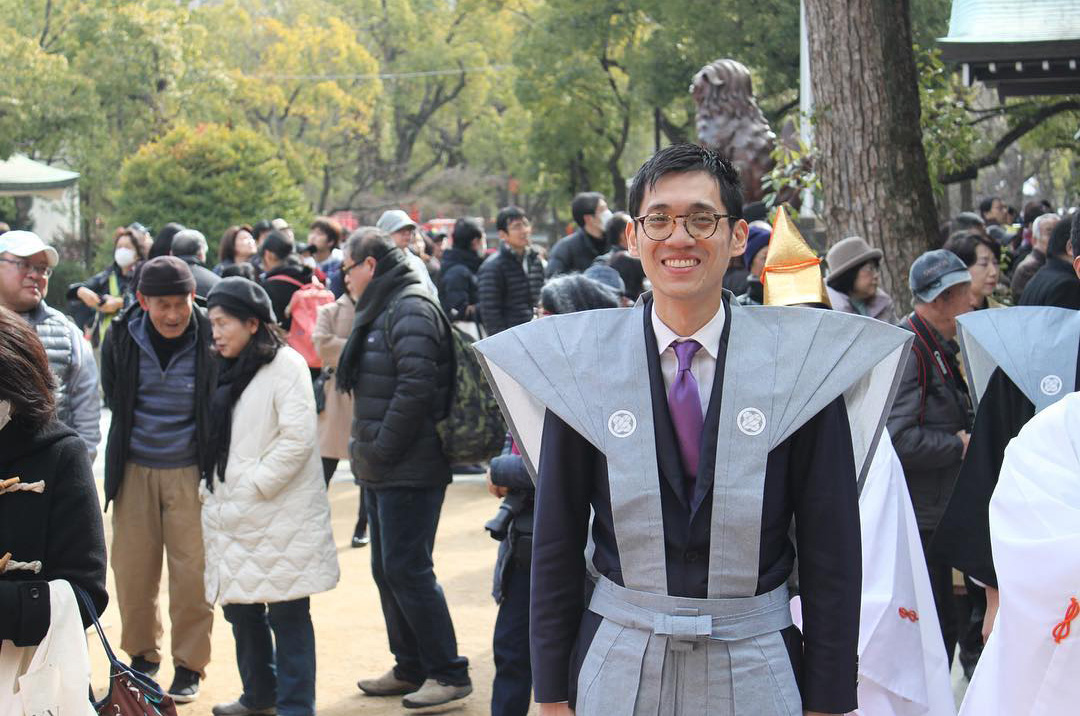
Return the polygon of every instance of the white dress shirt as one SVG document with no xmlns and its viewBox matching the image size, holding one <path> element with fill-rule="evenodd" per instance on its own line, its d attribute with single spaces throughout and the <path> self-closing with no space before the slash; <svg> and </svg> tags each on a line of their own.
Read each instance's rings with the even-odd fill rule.
<svg viewBox="0 0 1080 716">
<path fill-rule="evenodd" d="M 711 320 L 691 336 L 683 337 L 676 334 L 659 318 L 654 308 L 651 315 L 652 325 L 657 341 L 660 358 L 661 371 L 665 385 L 665 394 L 669 391 L 678 370 L 678 360 L 673 347 L 673 343 L 694 340 L 702 346 L 694 355 L 691 365 L 691 372 L 698 384 L 703 417 L 707 413 L 715 375 L 719 345 L 726 319 L 726 312 L 722 302 L 717 312 Z"/>
</svg>

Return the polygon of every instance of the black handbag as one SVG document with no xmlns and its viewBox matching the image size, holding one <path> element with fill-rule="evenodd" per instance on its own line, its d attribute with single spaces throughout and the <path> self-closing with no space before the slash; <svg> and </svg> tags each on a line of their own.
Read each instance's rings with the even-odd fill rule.
<svg viewBox="0 0 1080 716">
<path fill-rule="evenodd" d="M 322 369 L 320 373 L 313 382 L 313 388 L 317 413 L 321 413 L 325 410 L 326 402 L 326 384 L 335 372 L 333 367 L 327 367 Z"/>
<path fill-rule="evenodd" d="M 109 692 L 99 701 L 94 701 L 91 694 L 92 707 L 101 716 L 177 716 L 174 702 L 153 679 L 123 663 L 117 658 L 105 636 L 99 622 L 97 611 L 88 594 L 78 586 L 72 584 L 73 589 L 86 612 L 90 615 L 110 664 Z"/>
</svg>

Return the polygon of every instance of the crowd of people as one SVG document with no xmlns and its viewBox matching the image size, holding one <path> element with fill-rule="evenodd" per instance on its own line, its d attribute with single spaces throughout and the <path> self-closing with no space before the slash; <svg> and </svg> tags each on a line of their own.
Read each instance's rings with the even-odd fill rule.
<svg viewBox="0 0 1080 716">
<path fill-rule="evenodd" d="M 211 662 L 210 633 L 216 603 L 232 627 L 243 691 L 234 702 L 214 706 L 214 716 L 314 715 L 316 642 L 308 600 L 336 586 L 339 574 L 326 488 L 344 460 L 361 491 L 352 547 L 368 547 L 394 663 L 383 675 L 359 680 L 360 691 L 417 709 L 467 698 L 473 685 L 432 560 L 441 507 L 454 473 L 476 467 L 450 464 L 437 431 L 455 391 L 454 331 L 496 347 L 605 307 L 645 309 L 647 360 L 598 362 L 598 380 L 617 385 L 617 370 L 634 365 L 653 383 L 659 471 L 661 540 L 657 571 L 643 572 L 621 530 L 644 530 L 597 454 L 604 451 L 614 478 L 629 468 L 554 406 L 539 416 L 546 466 L 534 458 L 539 447 L 516 428 L 486 469 L 489 492 L 503 501 L 487 530 L 501 542 L 493 579 L 495 602 L 493 715 L 525 715 L 534 696 L 550 713 L 577 704 L 580 713 L 598 712 L 597 692 L 570 683 L 582 669 L 606 685 L 596 640 L 620 644 L 603 626 L 623 618 L 634 589 L 705 601 L 780 594 L 799 549 L 807 679 L 793 692 L 809 712 L 840 713 L 853 709 L 857 619 L 831 612 L 858 602 L 858 454 L 850 455 L 853 436 L 872 425 L 851 425 L 840 395 L 751 466 L 765 477 L 765 502 L 732 498 L 731 506 L 762 512 L 762 574 L 751 568 L 748 592 L 716 588 L 710 575 L 710 509 L 722 470 L 702 437 L 730 418 L 714 400 L 737 365 L 731 316 L 753 315 L 757 305 L 813 305 L 899 327 L 915 338 L 884 424 L 906 481 L 947 662 L 957 657 L 970 678 L 999 608 L 996 574 L 973 567 L 969 554 L 989 555 L 988 492 L 950 499 L 976 453 L 996 478 L 1006 445 L 1027 420 L 995 421 L 1012 408 L 960 356 L 961 315 L 1015 305 L 1080 310 L 1080 218 L 1033 200 L 1011 221 L 1000 197 L 946 221 L 933 249 L 903 268 L 865 236 L 839 237 L 824 256 L 825 273 L 809 253 L 820 296 L 781 301 L 773 224 L 761 204 L 742 205 L 737 176 L 725 161 L 693 146 L 677 145 L 650 160 L 635 179 L 628 213 L 613 210 L 599 192 L 580 193 L 570 203 L 575 229 L 548 248 L 534 244 L 529 213 L 507 205 L 494 218 L 494 246 L 479 221 L 461 217 L 447 236 L 425 233 L 407 212 L 396 208 L 351 233 L 327 216 L 312 221 L 302 245 L 282 218 L 232 226 L 221 237 L 216 265 L 208 265 L 209 242 L 201 231 L 170 222 L 155 234 L 137 222 L 114 231 L 109 266 L 67 290 L 69 317 L 44 301 L 58 252 L 29 230 L 0 233 L 0 555 L 0 624 L 0 637 L 21 646 L 39 643 L 49 627 L 48 579 L 68 579 L 104 610 L 106 547 L 90 464 L 99 448 L 102 403 L 112 414 L 104 444 L 104 509 L 112 511 L 111 562 L 124 651 L 134 670 L 153 677 L 162 666 L 161 560 L 168 559 L 172 680 L 167 692 L 176 702 L 194 701 Z M 910 296 L 890 296 L 881 285 L 882 265 L 908 273 Z M 837 501 L 823 509 L 809 489 L 784 495 L 783 480 L 811 482 Z M 671 684 L 658 676 L 635 692 L 665 703 Z M 590 612 L 583 600 L 589 580 L 608 602 Z M 590 505 L 595 519 L 588 577 L 583 559 Z M 786 624 L 778 626 L 780 654 L 798 650 Z M 828 551 L 846 563 L 828 574 L 818 557 Z M 793 513 L 799 520 L 798 549 L 787 536 Z M 827 648 L 814 642 L 831 626 L 837 633 Z M 806 477 L 784 477 L 794 464 L 807 464 Z M 585 351 L 551 339 L 545 350 Z M 906 317 L 896 313 L 900 297 L 915 305 Z M 723 564 L 745 582 L 747 565 Z M 1023 381 L 998 369 L 993 381 Z M 44 492 L 17 487 L 40 478 Z"/>
</svg>

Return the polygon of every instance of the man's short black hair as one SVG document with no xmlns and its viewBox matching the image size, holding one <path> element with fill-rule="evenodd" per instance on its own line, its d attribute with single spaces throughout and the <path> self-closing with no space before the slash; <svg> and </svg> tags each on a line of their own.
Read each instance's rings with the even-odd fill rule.
<svg viewBox="0 0 1080 716">
<path fill-rule="evenodd" d="M 1071 236 L 1070 241 L 1072 248 L 1074 258 L 1080 255 L 1080 211 L 1074 211 L 1071 217 Z M 1059 223 L 1065 223 L 1070 219 L 1067 216 L 1065 221 Z"/>
<path fill-rule="evenodd" d="M 524 210 L 514 205 L 510 205 L 499 210 L 496 219 L 496 230 L 505 232 L 508 231 L 509 225 L 513 222 L 519 220 L 527 220 L 527 216 Z"/>
<path fill-rule="evenodd" d="M 978 207 L 981 214 L 984 218 L 986 214 L 992 210 L 994 201 L 1002 201 L 1000 197 L 996 196 L 990 196 L 992 197 L 987 197 L 981 200 Z"/>
<path fill-rule="evenodd" d="M 583 192 L 576 195 L 571 203 L 571 209 L 573 218 L 579 227 L 584 227 L 586 217 L 595 213 L 600 201 L 604 200 L 603 194 L 596 192 Z"/>
<path fill-rule="evenodd" d="M 285 259 L 295 252 L 295 247 L 294 242 L 286 235 L 282 232 L 273 229 L 266 237 L 261 246 L 261 252 L 269 251 L 279 259 Z"/>
<path fill-rule="evenodd" d="M 372 257 L 378 262 L 390 252 L 398 248 L 391 236 L 377 227 L 365 226 L 357 229 L 350 234 L 343 247 L 343 253 L 352 259 L 354 264 L 363 263 L 368 257 Z M 380 273 L 376 268 L 376 274 Z"/>
<path fill-rule="evenodd" d="M 483 232 L 476 222 L 467 218 L 458 218 L 455 223 L 452 232 L 453 247 L 465 251 L 471 250 L 473 241 L 483 237 Z"/>
<path fill-rule="evenodd" d="M 652 189 L 661 178 L 669 174 L 704 171 L 714 178 L 718 185 L 725 210 L 730 215 L 729 224 L 742 217 L 742 187 L 737 168 L 717 151 L 690 144 L 674 144 L 659 151 L 645 162 L 633 178 L 628 197 L 629 212 L 633 217 L 639 216 L 646 189 Z"/>
<path fill-rule="evenodd" d="M 1078 255 L 1077 252 L 1077 240 L 1074 236 L 1075 232 L 1074 224 L 1080 212 L 1074 212 L 1072 215 L 1064 217 L 1055 227 L 1048 242 L 1047 251 L 1047 256 L 1060 256 L 1066 254 L 1067 248 L 1072 243 L 1074 256 Z"/>
</svg>

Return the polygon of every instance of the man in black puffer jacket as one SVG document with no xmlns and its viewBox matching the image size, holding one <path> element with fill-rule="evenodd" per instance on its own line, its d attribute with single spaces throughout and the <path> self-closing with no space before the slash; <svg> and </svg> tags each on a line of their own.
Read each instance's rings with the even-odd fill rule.
<svg viewBox="0 0 1080 716">
<path fill-rule="evenodd" d="M 381 677 L 362 680 L 357 684 L 367 695 L 404 695 L 403 705 L 408 708 L 439 705 L 471 694 L 467 660 L 458 654 L 456 638 L 446 601 L 433 573 L 432 551 L 439 517 L 451 471 L 434 424 L 446 414 L 453 377 L 453 356 L 448 321 L 422 285 L 422 278 L 386 232 L 367 226 L 353 233 L 345 245 L 342 271 L 351 295 L 358 295 L 354 328 L 338 362 L 337 385 L 355 398 L 350 455 L 353 472 L 364 486 L 371 542 L 373 578 L 379 591 L 391 649 L 397 665 Z"/>
<path fill-rule="evenodd" d="M 544 269 L 538 253 L 531 245 L 531 225 L 525 213 L 515 205 L 499 210 L 496 221 L 500 242 L 499 250 L 483 262 L 478 273 L 480 317 L 487 335 L 493 335 L 507 329 L 532 320 L 544 281 Z"/>
</svg>

